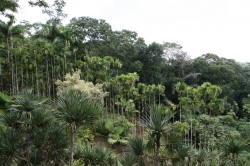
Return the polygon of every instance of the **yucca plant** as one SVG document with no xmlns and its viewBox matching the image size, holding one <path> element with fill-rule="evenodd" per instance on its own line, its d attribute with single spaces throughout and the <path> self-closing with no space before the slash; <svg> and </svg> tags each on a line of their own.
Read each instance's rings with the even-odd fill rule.
<svg viewBox="0 0 250 166">
<path fill-rule="evenodd" d="M 121 162 L 122 166 L 136 166 L 137 164 L 136 159 L 134 155 L 129 153 L 124 153 L 121 159 L 120 160 L 120 164 Z"/>
<path fill-rule="evenodd" d="M 160 144 L 161 138 L 165 133 L 169 132 L 172 128 L 172 126 L 169 121 L 173 116 L 175 114 L 170 114 L 160 105 L 158 106 L 156 106 L 150 109 L 150 115 L 142 118 L 140 123 L 146 127 L 148 128 L 148 132 L 150 137 L 148 142 L 147 146 L 149 149 L 153 149 L 155 148 L 156 165 L 158 165 L 160 156 Z"/>
<path fill-rule="evenodd" d="M 130 138 L 128 141 L 129 153 L 133 156 L 135 163 L 139 166 L 145 166 L 146 164 L 146 144 L 144 144 L 143 139 L 142 137 L 133 137 L 135 138 Z"/>
<path fill-rule="evenodd" d="M 16 153 L 20 146 L 20 137 L 19 133 L 18 133 L 13 129 L 12 129 L 5 131 L 2 129 L 0 129 L 0 157 L 2 160 L 1 159 L 0 163 L 3 162 L 2 164 L 10 164 L 12 163 L 12 159 L 16 157 L 17 155 L 17 153 Z"/>
<path fill-rule="evenodd" d="M 191 148 L 190 146 L 185 146 L 181 145 L 175 149 L 175 154 L 177 155 L 179 162 L 179 163 L 184 164 L 185 160 L 185 158 L 189 156 L 189 152 Z"/>
<path fill-rule="evenodd" d="M 75 149 L 75 158 L 78 164 L 92 166 L 100 165 L 103 166 L 112 166 L 116 165 L 117 161 L 117 160 L 116 156 L 112 150 L 105 148 L 101 147 L 101 148 L 96 145 L 93 146 L 87 143 L 85 145 L 81 144 L 78 144 Z"/>
<path fill-rule="evenodd" d="M 92 125 L 100 116 L 101 110 L 101 106 L 97 102 L 92 99 L 91 99 L 84 93 L 78 90 L 74 90 L 70 88 L 66 88 L 58 92 L 58 96 L 56 100 L 55 99 L 55 104 L 57 107 L 57 118 L 67 125 L 67 126 L 70 130 L 70 166 L 74 165 L 73 164 L 74 148 L 74 144 L 75 134 L 77 130 L 81 127 L 88 127 Z"/>
</svg>

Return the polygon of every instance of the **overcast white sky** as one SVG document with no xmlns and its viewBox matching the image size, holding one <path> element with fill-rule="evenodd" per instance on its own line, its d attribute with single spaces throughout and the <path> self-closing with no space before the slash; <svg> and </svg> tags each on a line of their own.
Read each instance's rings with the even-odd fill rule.
<svg viewBox="0 0 250 166">
<path fill-rule="evenodd" d="M 119 30 L 126 29 L 136 31 L 139 37 L 144 38 L 147 44 L 154 42 L 162 43 L 165 42 L 177 42 L 183 46 L 183 50 L 190 56 L 194 58 L 206 53 L 213 53 L 219 56 L 243 62 L 250 62 L 250 0 L 66 0 L 66 4 L 65 11 L 68 15 L 67 21 L 74 17 L 87 16 L 99 19 L 103 19 L 112 26 L 112 30 Z M 42 22 L 46 21 L 45 16 L 41 14 L 41 11 L 37 9 L 31 9 L 28 5 L 27 0 L 19 0 L 21 7 L 17 17 L 18 21 L 25 19 L 31 22 Z"/>
</svg>

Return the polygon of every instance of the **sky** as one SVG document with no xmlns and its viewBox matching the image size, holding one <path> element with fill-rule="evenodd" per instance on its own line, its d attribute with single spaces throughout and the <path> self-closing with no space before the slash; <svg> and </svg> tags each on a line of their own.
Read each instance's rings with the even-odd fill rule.
<svg viewBox="0 0 250 166">
<path fill-rule="evenodd" d="M 121 30 L 125 29 L 137 32 L 139 37 L 143 37 L 147 44 L 154 42 L 160 43 L 167 42 L 175 42 L 183 46 L 183 49 L 192 59 L 207 53 L 211 53 L 230 59 L 234 59 L 239 62 L 250 62 L 250 0 L 65 0 L 67 6 L 63 9 L 68 16 L 64 23 L 68 23 L 71 18 L 76 17 L 87 16 L 98 19 L 103 19 L 110 24 L 113 30 Z M 32 8 L 28 6 L 28 0 L 18 0 L 21 7 L 17 16 L 17 20 L 27 20 L 31 22 L 45 22 L 47 19 L 38 8 Z M 50 0 L 45 0 L 48 2 L 53 2 Z"/>
</svg>

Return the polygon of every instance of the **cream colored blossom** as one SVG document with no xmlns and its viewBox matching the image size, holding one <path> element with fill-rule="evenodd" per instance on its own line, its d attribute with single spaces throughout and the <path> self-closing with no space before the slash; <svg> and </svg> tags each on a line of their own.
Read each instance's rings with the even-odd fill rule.
<svg viewBox="0 0 250 166">
<path fill-rule="evenodd" d="M 108 95 L 108 93 L 103 91 L 103 84 L 95 84 L 95 85 L 91 82 L 85 82 L 85 81 L 80 79 L 80 75 L 81 71 L 79 70 L 78 70 L 72 74 L 67 73 L 65 77 L 65 81 L 58 80 L 54 83 L 57 85 L 57 90 L 60 91 L 66 88 L 72 88 L 76 90 L 80 90 L 82 92 L 87 94 L 89 98 L 93 99 L 99 102 L 104 102 L 104 97 Z"/>
</svg>

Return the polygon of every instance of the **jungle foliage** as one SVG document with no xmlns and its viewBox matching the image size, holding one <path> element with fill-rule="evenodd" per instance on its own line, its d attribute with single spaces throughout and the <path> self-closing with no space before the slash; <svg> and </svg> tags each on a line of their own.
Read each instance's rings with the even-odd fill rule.
<svg viewBox="0 0 250 166">
<path fill-rule="evenodd" d="M 114 165 L 132 166 L 157 165 L 236 166 L 247 166 L 250 162 L 250 151 L 249 147 L 250 137 L 248 130 L 250 126 L 250 63 L 239 63 L 232 59 L 223 58 L 211 53 L 206 53 L 197 58 L 191 59 L 179 43 L 171 43 L 167 42 L 146 44 L 143 38 L 139 37 L 137 33 L 129 30 L 113 31 L 111 26 L 104 20 L 87 17 L 72 18 L 68 24 L 62 25 L 62 19 L 67 16 L 62 10 L 66 4 L 64 0 L 55 0 L 52 5 L 43 0 L 29 1 L 30 5 L 40 7 L 50 18 L 44 23 L 31 23 L 24 21 L 19 24 L 15 24 L 15 14 L 18 10 L 18 0 L 3 0 L 0 4 L 0 15 L 7 17 L 8 21 L 0 20 L 0 165 L 71 165 L 101 165 L 105 166 Z"/>
</svg>

